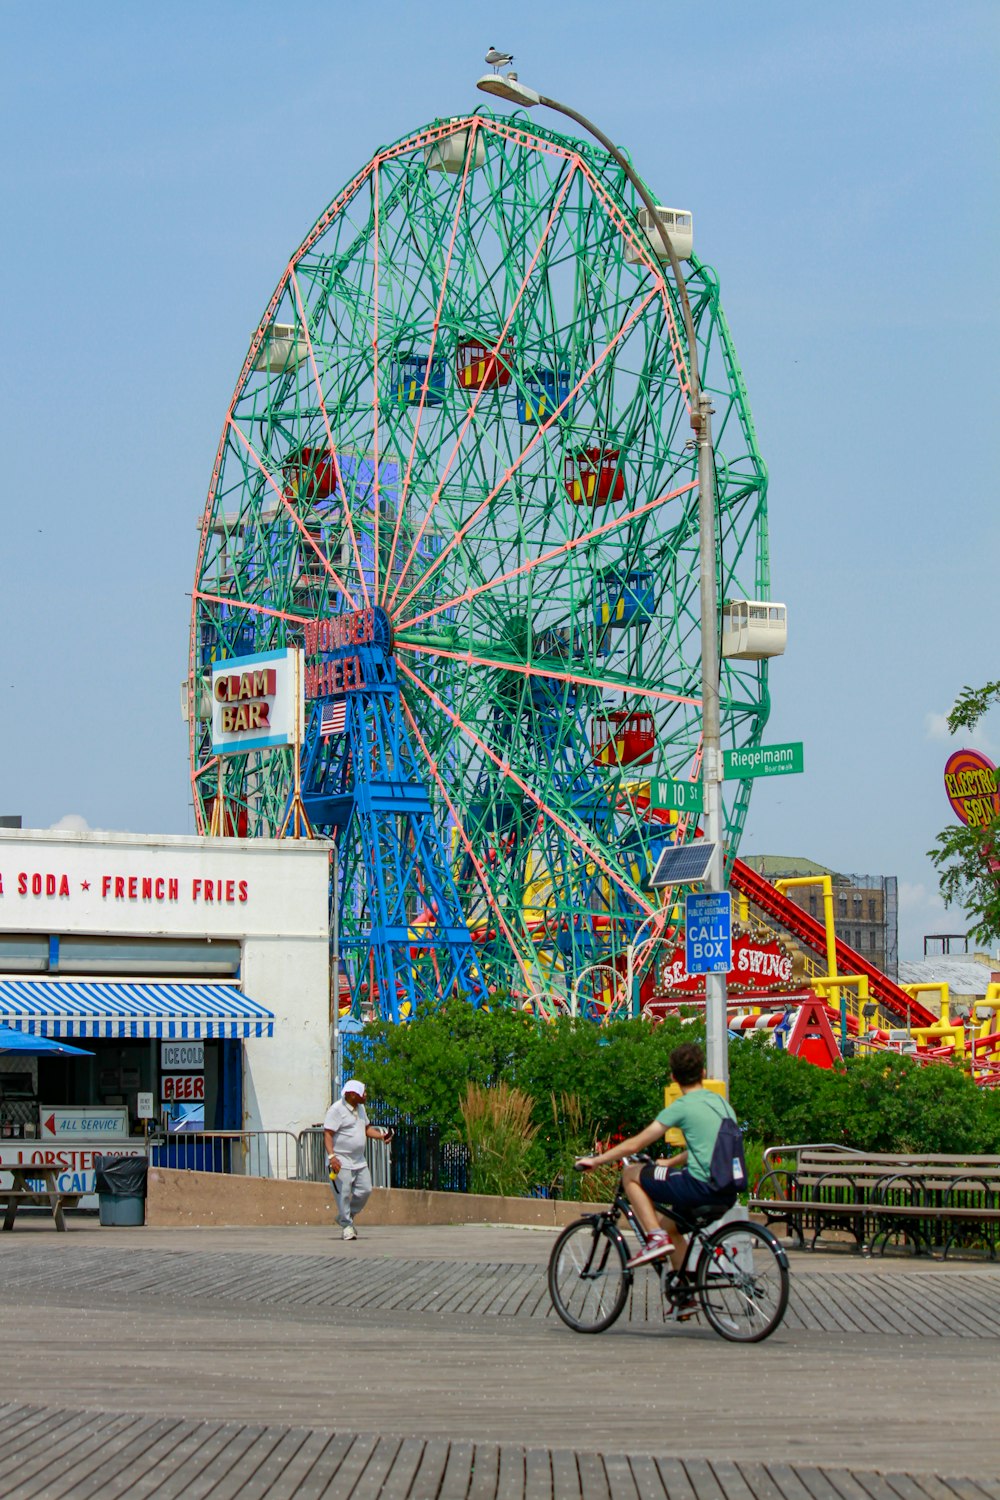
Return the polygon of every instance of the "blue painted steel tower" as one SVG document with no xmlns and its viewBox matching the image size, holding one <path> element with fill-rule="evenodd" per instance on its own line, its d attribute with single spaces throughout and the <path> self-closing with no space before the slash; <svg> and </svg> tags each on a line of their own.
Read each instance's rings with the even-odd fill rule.
<svg viewBox="0 0 1000 1500">
<path fill-rule="evenodd" d="M 438 1002 L 456 992 L 479 1004 L 486 994 L 444 845 L 406 726 L 392 648 L 392 628 L 384 609 L 375 607 L 317 621 L 306 630 L 307 697 L 313 700 L 302 756 L 302 800 L 313 831 L 336 840 L 339 853 L 340 952 L 347 971 L 354 1015 L 368 1010 L 396 1022 L 409 1016 L 420 1001 Z"/>
</svg>

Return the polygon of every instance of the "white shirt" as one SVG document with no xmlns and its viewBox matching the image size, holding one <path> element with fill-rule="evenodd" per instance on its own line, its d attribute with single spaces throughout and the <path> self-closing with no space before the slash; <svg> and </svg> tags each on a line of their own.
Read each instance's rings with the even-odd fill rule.
<svg viewBox="0 0 1000 1500">
<path fill-rule="evenodd" d="M 333 1153 L 346 1165 L 359 1168 L 365 1164 L 365 1147 L 368 1118 L 363 1104 L 359 1104 L 357 1110 L 353 1109 L 343 1098 L 331 1105 L 324 1119 L 324 1130 L 333 1133 Z"/>
</svg>

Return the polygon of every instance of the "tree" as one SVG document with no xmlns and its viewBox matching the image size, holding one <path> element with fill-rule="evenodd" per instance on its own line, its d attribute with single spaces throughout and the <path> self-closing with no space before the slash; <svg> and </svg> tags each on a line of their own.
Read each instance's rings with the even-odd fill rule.
<svg viewBox="0 0 1000 1500">
<path fill-rule="evenodd" d="M 939 888 L 946 905 L 958 904 L 971 914 L 973 921 L 968 934 L 985 945 L 1000 938 L 1000 815 L 979 826 L 952 825 L 938 834 L 935 847 L 927 852 L 939 873 Z M 978 687 L 964 686 L 947 718 L 949 730 L 953 735 L 960 729 L 972 730 L 993 704 L 1000 703 L 1000 680 Z"/>
</svg>

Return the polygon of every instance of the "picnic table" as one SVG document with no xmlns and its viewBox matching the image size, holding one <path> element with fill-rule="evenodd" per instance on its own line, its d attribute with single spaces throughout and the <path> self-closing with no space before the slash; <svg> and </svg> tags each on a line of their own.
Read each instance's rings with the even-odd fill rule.
<svg viewBox="0 0 1000 1500">
<path fill-rule="evenodd" d="M 2 1227 L 4 1231 L 12 1230 L 18 1209 L 23 1206 L 41 1206 L 50 1208 L 56 1230 L 65 1232 L 66 1224 L 63 1211 L 65 1207 L 76 1207 L 82 1195 L 79 1191 L 66 1192 L 59 1189 L 58 1180 L 65 1170 L 60 1166 L 32 1163 L 5 1164 L 0 1170 L 11 1175 L 13 1182 L 10 1188 L 0 1188 L 0 1199 L 6 1206 Z M 39 1181 L 45 1184 L 43 1189 L 30 1185 Z"/>
</svg>

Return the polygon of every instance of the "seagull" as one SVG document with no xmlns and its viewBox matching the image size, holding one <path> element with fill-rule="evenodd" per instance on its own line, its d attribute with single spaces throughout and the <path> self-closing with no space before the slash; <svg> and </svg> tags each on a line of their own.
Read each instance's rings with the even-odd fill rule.
<svg viewBox="0 0 1000 1500">
<path fill-rule="evenodd" d="M 508 54 L 499 50 L 495 47 L 491 45 L 485 57 L 485 61 L 493 67 L 494 72 L 499 72 L 501 67 L 505 67 L 512 63 L 514 59 L 512 54 Z"/>
</svg>

